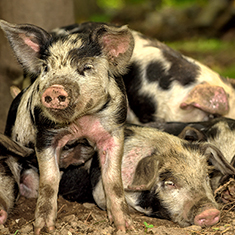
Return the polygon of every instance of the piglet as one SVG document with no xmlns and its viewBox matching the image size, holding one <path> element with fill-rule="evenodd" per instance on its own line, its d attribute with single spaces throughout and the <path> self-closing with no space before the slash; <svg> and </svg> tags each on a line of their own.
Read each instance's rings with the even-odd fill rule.
<svg viewBox="0 0 235 235">
<path fill-rule="evenodd" d="M 118 27 L 99 25 L 91 32 L 87 34 L 80 33 L 55 37 L 37 26 L 28 24 L 14 25 L 0 20 L 0 25 L 7 37 L 18 60 L 27 74 L 34 79 L 33 84 L 19 94 L 14 100 L 9 111 L 5 134 L 23 145 L 34 149 L 38 160 L 40 176 L 39 193 L 35 214 L 35 234 L 39 234 L 44 225 L 50 231 L 54 231 L 57 211 L 57 199 L 60 177 L 60 160 L 62 150 L 66 144 L 85 137 L 91 145 L 97 149 L 102 169 L 102 175 L 107 201 L 107 210 L 110 221 L 114 221 L 117 228 L 124 231 L 128 228 L 133 228 L 124 194 L 121 178 L 121 158 L 123 153 L 124 133 L 124 125 L 127 113 L 127 100 L 124 85 L 121 76 L 125 72 L 132 54 L 134 43 L 133 36 L 126 26 Z M 71 160 L 62 161 L 67 165 Z M 73 165 L 77 161 L 74 158 Z"/>
</svg>

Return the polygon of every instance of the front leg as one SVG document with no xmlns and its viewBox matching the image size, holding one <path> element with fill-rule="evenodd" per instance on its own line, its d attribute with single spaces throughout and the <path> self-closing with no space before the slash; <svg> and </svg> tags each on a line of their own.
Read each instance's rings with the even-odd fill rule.
<svg viewBox="0 0 235 235">
<path fill-rule="evenodd" d="M 122 130 L 115 133 L 111 138 L 106 140 L 99 146 L 98 145 L 102 172 L 102 177 L 106 198 L 108 216 L 110 221 L 113 222 L 118 230 L 126 231 L 126 227 L 132 229 L 133 229 L 132 222 L 131 217 L 130 219 L 127 203 L 125 199 L 123 185 L 121 177 L 121 164 L 123 152 L 124 140 L 124 134 Z"/>
<path fill-rule="evenodd" d="M 54 149 L 50 147 L 43 151 L 37 152 L 37 156 L 39 167 L 40 174 L 39 189 L 39 194 L 36 207 L 35 218 L 35 225 L 34 234 L 40 234 L 41 229 L 45 226 L 49 231 L 53 231 L 55 228 L 55 222 L 57 215 L 57 199 L 60 176 L 57 160 L 54 153 Z"/>
</svg>

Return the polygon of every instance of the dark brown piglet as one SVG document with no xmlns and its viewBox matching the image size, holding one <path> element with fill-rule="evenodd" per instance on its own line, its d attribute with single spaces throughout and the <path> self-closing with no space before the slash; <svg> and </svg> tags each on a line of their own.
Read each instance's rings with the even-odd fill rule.
<svg viewBox="0 0 235 235">
<path fill-rule="evenodd" d="M 20 157 L 26 157 L 34 152 L 32 149 L 28 149 L 12 140 L 6 136 L 0 133 L 0 183 L 1 181 L 0 188 L 0 225 L 6 222 L 9 213 L 13 208 L 14 204 L 18 198 L 19 194 L 20 184 L 20 178 L 21 166 L 18 161 Z"/>
</svg>

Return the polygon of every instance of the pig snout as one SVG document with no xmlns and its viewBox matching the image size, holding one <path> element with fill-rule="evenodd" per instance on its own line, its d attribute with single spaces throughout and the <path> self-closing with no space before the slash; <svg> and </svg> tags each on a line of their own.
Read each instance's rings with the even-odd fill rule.
<svg viewBox="0 0 235 235">
<path fill-rule="evenodd" d="M 210 226 L 215 224 L 219 221 L 220 217 L 220 211 L 214 208 L 212 208 L 210 209 L 204 210 L 204 211 L 197 215 L 194 219 L 194 224 L 197 225 L 202 226 L 200 227 Z"/>
<path fill-rule="evenodd" d="M 52 86 L 46 89 L 42 95 L 42 103 L 45 107 L 53 109 L 64 109 L 68 107 L 70 100 L 70 98 L 68 94 L 62 85 L 52 85 Z"/>
<path fill-rule="evenodd" d="M 6 222 L 8 215 L 8 213 L 2 208 L 0 208 L 0 224 L 4 224 Z"/>
</svg>

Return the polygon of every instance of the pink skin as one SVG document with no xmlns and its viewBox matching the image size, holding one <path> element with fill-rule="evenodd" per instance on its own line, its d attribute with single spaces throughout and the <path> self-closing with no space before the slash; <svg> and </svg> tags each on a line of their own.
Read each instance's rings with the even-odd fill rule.
<svg viewBox="0 0 235 235">
<path fill-rule="evenodd" d="M 113 196 L 112 186 L 114 182 L 118 180 L 119 177 L 121 177 L 121 172 L 119 176 L 118 169 L 112 170 L 118 163 L 117 152 L 119 152 L 121 148 L 122 141 L 111 135 L 110 132 L 103 127 L 98 117 L 91 116 L 87 115 L 89 116 L 84 116 L 79 119 L 69 126 L 68 131 L 57 143 L 56 150 L 57 161 L 59 162 L 60 152 L 63 147 L 68 141 L 79 138 L 84 137 L 88 138 L 91 142 L 96 143 L 96 146 L 99 152 L 102 171 L 103 181 L 106 193 Z M 112 213 L 118 213 L 121 208 L 117 209 L 116 205 L 112 205 L 110 206 Z M 115 220 L 117 229 L 125 231 L 125 227 L 121 225 Z M 112 218 L 116 218 L 120 219 L 118 215 L 112 215 L 109 211 L 108 213 L 111 222 Z M 118 132 L 119 130 L 114 131 Z"/>
<path fill-rule="evenodd" d="M 0 224 L 4 224 L 6 222 L 8 215 L 8 214 L 4 209 L 0 209 Z"/>
<path fill-rule="evenodd" d="M 214 209 L 208 209 L 204 211 L 198 215 L 194 218 L 194 224 L 198 225 L 202 227 L 207 226 L 211 226 L 217 223 L 218 223 L 218 222 L 220 218 L 220 211 L 216 209 L 212 208 Z"/>
<path fill-rule="evenodd" d="M 211 85 L 207 83 L 203 83 L 198 85 L 192 89 L 188 95 L 184 98 L 182 104 L 181 102 L 180 108 L 185 109 L 187 109 L 192 106 L 196 108 L 200 109 L 208 113 L 217 114 L 223 115 L 228 113 L 229 109 L 228 97 L 225 91 L 222 87 L 216 86 Z"/>
<path fill-rule="evenodd" d="M 69 98 L 68 93 L 65 91 L 63 86 L 61 85 L 54 85 L 46 89 L 42 96 L 42 103 L 45 107 L 53 109 L 64 109 L 68 107 L 70 99 L 69 101 Z"/>
</svg>

